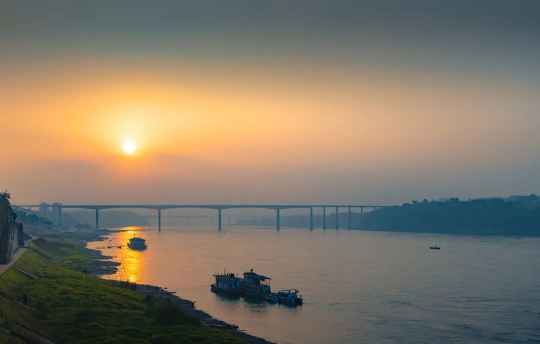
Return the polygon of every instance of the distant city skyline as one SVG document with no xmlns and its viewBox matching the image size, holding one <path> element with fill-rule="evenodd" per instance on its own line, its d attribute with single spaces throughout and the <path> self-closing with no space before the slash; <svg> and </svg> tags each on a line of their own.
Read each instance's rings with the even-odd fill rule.
<svg viewBox="0 0 540 344">
<path fill-rule="evenodd" d="M 216 1 L 132 1 L 114 2 L 59 1 L 53 5 L 38 1 L 7 1 L 0 12 L 0 76 L 0 144 L 3 148 L 0 187 L 11 191 L 14 202 L 242 202 L 362 202 L 401 203 L 415 199 L 455 197 L 468 198 L 540 193 L 540 26 L 538 1 L 390 1 L 229 1 L 226 6 Z"/>
</svg>

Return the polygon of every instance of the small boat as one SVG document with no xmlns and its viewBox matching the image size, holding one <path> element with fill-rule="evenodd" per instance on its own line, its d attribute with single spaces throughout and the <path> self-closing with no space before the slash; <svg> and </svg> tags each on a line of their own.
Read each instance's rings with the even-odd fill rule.
<svg viewBox="0 0 540 344">
<path fill-rule="evenodd" d="M 298 290 L 296 289 L 290 289 L 286 290 L 281 290 L 274 294 L 277 296 L 277 303 L 282 304 L 290 307 L 294 307 L 299 306 L 303 304 L 303 299 Z"/>
<path fill-rule="evenodd" d="M 146 249 L 147 248 L 146 241 L 143 239 L 138 237 L 134 237 L 130 239 L 129 240 L 127 245 L 130 249 L 135 250 L 142 251 Z"/>
<path fill-rule="evenodd" d="M 432 250 L 438 250 L 442 249 L 438 246 L 437 246 L 433 245 L 435 246 L 430 246 L 429 249 Z"/>
</svg>

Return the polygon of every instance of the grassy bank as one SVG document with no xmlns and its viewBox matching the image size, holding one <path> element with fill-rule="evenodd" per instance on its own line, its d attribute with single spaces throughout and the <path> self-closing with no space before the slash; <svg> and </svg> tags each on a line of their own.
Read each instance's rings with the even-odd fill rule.
<svg viewBox="0 0 540 344">
<path fill-rule="evenodd" d="M 226 329 L 211 328 L 188 316 L 169 301 L 136 292 L 127 288 L 120 287 L 113 282 L 100 279 L 88 273 L 95 264 L 95 257 L 82 247 L 66 241 L 38 239 L 31 244 L 31 249 L 26 252 L 12 268 L 0 277 L 0 343 L 46 342 L 49 340 L 55 343 L 243 343 L 247 341 L 236 332 Z"/>
</svg>

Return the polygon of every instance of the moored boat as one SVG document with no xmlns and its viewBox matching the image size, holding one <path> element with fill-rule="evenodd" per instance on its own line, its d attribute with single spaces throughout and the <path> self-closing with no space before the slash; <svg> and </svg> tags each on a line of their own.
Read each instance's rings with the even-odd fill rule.
<svg viewBox="0 0 540 344">
<path fill-rule="evenodd" d="M 247 300 L 257 302 L 279 303 L 288 306 L 295 307 L 303 304 L 303 300 L 297 289 L 293 289 L 283 290 L 273 293 L 270 286 L 267 281 L 271 280 L 270 277 L 255 273 L 252 268 L 249 272 L 245 272 L 241 278 L 232 273 L 214 274 L 215 283 L 211 284 L 211 290 L 212 292 L 230 297 L 242 297 Z"/>
<path fill-rule="evenodd" d="M 276 293 L 275 293 L 277 297 L 277 302 L 284 305 L 288 306 L 293 307 L 299 306 L 303 304 L 303 299 L 298 290 L 296 289 L 290 289 L 286 290 L 281 290 Z"/>
<path fill-rule="evenodd" d="M 225 295 L 231 297 L 240 297 L 242 293 L 241 292 L 241 288 L 242 278 L 236 277 L 234 273 L 224 273 L 222 274 L 214 274 L 215 283 L 211 285 L 211 291 L 217 294 Z"/>
<path fill-rule="evenodd" d="M 254 272 L 252 268 L 250 271 L 243 274 L 244 277 L 242 286 L 243 292 L 243 296 L 248 299 L 255 301 L 262 301 L 266 300 L 268 296 L 272 293 L 270 285 L 266 284 L 271 278 Z"/>
<path fill-rule="evenodd" d="M 143 239 L 138 237 L 134 237 L 130 239 L 129 240 L 127 246 L 131 249 L 141 251 L 146 249 L 147 247 L 145 239 Z"/>
</svg>

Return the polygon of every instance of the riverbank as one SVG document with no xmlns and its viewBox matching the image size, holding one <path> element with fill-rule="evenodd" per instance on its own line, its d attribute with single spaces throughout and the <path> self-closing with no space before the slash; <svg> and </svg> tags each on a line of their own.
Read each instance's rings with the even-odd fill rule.
<svg viewBox="0 0 540 344">
<path fill-rule="evenodd" d="M 195 308 L 195 302 L 182 298 L 171 292 L 159 286 L 124 282 L 118 281 L 109 281 L 119 287 L 131 289 L 148 297 L 158 298 L 175 304 L 187 317 L 199 321 L 204 325 L 209 327 L 225 329 L 234 331 L 240 337 L 244 339 L 251 344 L 273 344 L 266 340 L 241 331 L 238 326 L 215 318 L 203 311 Z M 104 229 L 97 232 L 95 236 L 89 235 L 80 240 L 84 244 L 84 248 L 95 258 L 92 263 L 92 270 L 96 272 L 96 276 L 108 275 L 116 273 L 121 263 L 111 261 L 112 257 L 103 255 L 99 250 L 86 248 L 86 244 L 91 241 L 105 241 L 107 234 L 123 231 L 121 230 L 108 230 Z"/>
<path fill-rule="evenodd" d="M 33 342 L 30 337 L 44 339 L 37 342 L 72 343 L 94 343 L 98 342 L 125 343 L 237 343 L 268 344 L 266 340 L 243 333 L 234 326 L 221 321 L 195 308 L 193 302 L 180 298 L 160 287 L 105 280 L 95 276 L 114 272 L 118 265 L 96 251 L 84 247 L 88 241 L 103 240 L 108 231 L 93 232 L 71 232 L 42 237 L 34 241 L 30 248 L 16 264 L 0 278 L 0 343 L 11 339 L 15 343 Z"/>
</svg>

